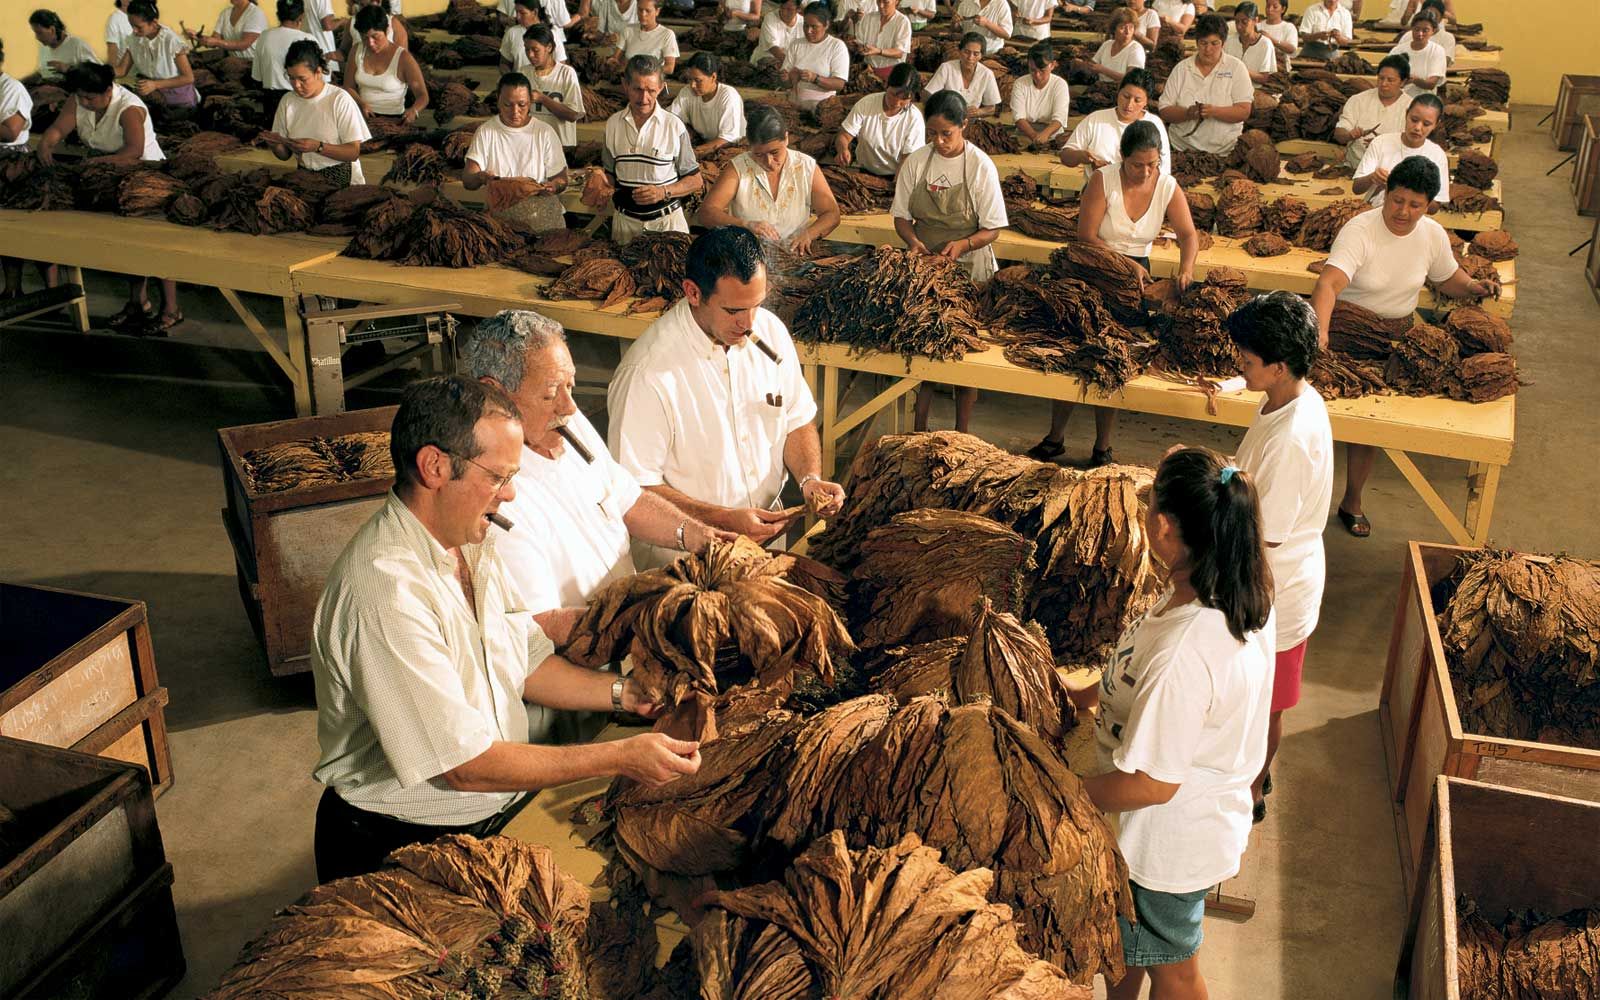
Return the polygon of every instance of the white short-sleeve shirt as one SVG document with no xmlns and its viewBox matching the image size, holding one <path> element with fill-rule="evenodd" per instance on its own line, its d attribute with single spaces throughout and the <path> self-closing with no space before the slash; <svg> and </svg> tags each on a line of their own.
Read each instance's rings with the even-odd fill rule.
<svg viewBox="0 0 1600 1000">
<path fill-rule="evenodd" d="M 1370 141 L 1355 172 L 1356 177 L 1366 176 L 1379 169 L 1391 170 L 1404 159 L 1413 156 L 1424 156 L 1438 167 L 1441 180 L 1441 189 L 1433 200 L 1437 203 L 1444 204 L 1450 201 L 1450 177 L 1448 156 L 1442 148 L 1430 139 L 1424 140 L 1421 149 L 1411 149 L 1404 145 L 1403 131 L 1379 136 Z M 1385 185 L 1376 185 L 1367 195 L 1368 200 L 1375 205 L 1381 205 L 1386 195 Z"/>
<path fill-rule="evenodd" d="M 875 11 L 865 15 L 855 25 L 854 36 L 860 43 L 884 49 L 898 50 L 901 56 L 868 56 L 868 64 L 875 68 L 889 67 L 909 60 L 912 30 L 910 21 L 905 14 L 898 11 L 886 21 Z"/>
<path fill-rule="evenodd" d="M 15 139 L 0 146 L 0 148 L 11 148 L 26 147 L 29 137 L 29 127 L 31 122 L 33 103 L 31 96 L 25 87 L 19 81 L 7 74 L 0 72 L 0 122 L 8 120 L 14 116 L 21 115 L 23 119 L 23 127 Z"/>
<path fill-rule="evenodd" d="M 1019 77 L 1013 82 L 1010 103 L 1010 109 L 1015 121 L 1045 122 L 1056 121 L 1064 129 L 1068 127 L 1071 109 L 1071 98 L 1067 81 L 1052 73 L 1043 89 L 1035 87 L 1030 76 Z"/>
<path fill-rule="evenodd" d="M 1152 0 L 1148 7 L 1160 17 L 1169 18 L 1175 21 L 1180 21 L 1184 16 L 1193 17 L 1197 14 L 1194 3 L 1183 0 Z"/>
<path fill-rule="evenodd" d="M 1066 147 L 1089 153 L 1108 164 L 1117 163 L 1121 158 L 1120 145 L 1122 136 L 1128 126 L 1120 121 L 1114 107 L 1095 111 L 1081 119 L 1066 143 Z M 1171 151 L 1165 126 L 1159 117 L 1147 109 L 1141 119 L 1155 125 L 1161 136 L 1161 170 L 1163 174 L 1172 174 Z M 1096 168 L 1091 164 L 1084 164 L 1085 179 L 1093 175 Z"/>
<path fill-rule="evenodd" d="M 1153 8 L 1147 7 L 1139 17 L 1136 27 L 1139 34 L 1154 39 L 1158 36 L 1161 28 L 1160 16 Z"/>
<path fill-rule="evenodd" d="M 305 99 L 290 91 L 279 104 L 275 117 L 272 131 L 290 139 L 317 139 L 329 144 L 342 144 L 354 141 L 364 142 L 371 138 L 371 133 L 354 98 L 342 88 L 326 84 L 315 98 Z M 313 170 L 322 170 L 339 165 L 340 161 L 313 152 L 299 154 L 301 166 Z M 361 164 L 358 159 L 351 163 L 351 184 L 364 184 L 365 180 Z"/>
<path fill-rule="evenodd" d="M 999 106 L 1001 98 L 997 80 L 992 70 L 980 62 L 975 66 L 971 85 L 963 82 L 959 60 L 949 60 L 940 65 L 923 91 L 929 95 L 945 90 L 953 90 L 961 94 L 970 108 Z"/>
<path fill-rule="evenodd" d="M 797 14 L 793 25 L 785 25 L 776 11 L 764 15 L 761 25 L 759 39 L 750 59 L 752 65 L 770 57 L 770 49 L 777 48 L 787 50 L 791 45 L 803 39 L 803 18 Z"/>
<path fill-rule="evenodd" d="M 1350 11 L 1342 7 L 1337 7 L 1330 13 L 1320 1 L 1308 9 L 1302 17 L 1299 29 L 1300 35 L 1320 33 L 1331 30 L 1335 31 L 1344 38 L 1353 38 L 1353 23 Z M 1320 43 L 1336 51 L 1339 47 L 1331 39 Z"/>
<path fill-rule="evenodd" d="M 745 130 L 744 105 L 742 96 L 734 87 L 719 83 L 711 98 L 705 101 L 684 86 L 676 95 L 670 108 L 671 112 L 682 120 L 697 135 L 708 141 L 719 139 L 734 144 L 743 138 Z"/>
<path fill-rule="evenodd" d="M 931 192 L 942 191 L 962 184 L 966 187 L 969 204 L 976 218 L 975 229 L 1005 229 L 1009 223 L 997 169 L 992 159 L 971 142 L 966 142 L 959 156 L 942 157 L 931 143 L 924 145 L 907 157 L 897 175 L 890 216 L 916 222 L 911 206 L 913 191 L 920 186 Z M 981 285 L 989 280 L 997 268 L 993 245 L 967 252 L 959 258 L 975 282 Z"/>
<path fill-rule="evenodd" d="M 1410 234 L 1404 237 L 1394 235 L 1384 222 L 1381 209 L 1373 209 L 1353 217 L 1340 231 L 1334 241 L 1326 265 L 1340 270 L 1351 279 L 1338 298 L 1366 308 L 1389 320 L 1412 315 L 1425 281 L 1444 282 L 1459 269 L 1444 228 L 1432 218 L 1422 218 Z"/>
<path fill-rule="evenodd" d="M 1361 133 L 1376 127 L 1375 137 L 1402 132 L 1404 128 L 1406 114 L 1411 100 L 1403 95 L 1386 107 L 1383 103 L 1376 88 L 1371 88 L 1349 98 L 1342 109 L 1337 128 Z M 1352 168 L 1358 166 L 1371 140 L 1365 138 L 1353 141 L 1347 148 L 1347 161 Z"/>
<path fill-rule="evenodd" d="M 1191 106 L 1197 102 L 1213 105 L 1229 105 L 1253 101 L 1254 87 L 1244 62 L 1224 52 L 1208 76 L 1201 73 L 1193 56 L 1180 61 L 1167 79 L 1158 107 Z M 1230 124 L 1209 117 L 1197 122 L 1184 122 L 1169 133 L 1173 147 L 1180 150 L 1199 151 L 1221 155 L 1231 152 L 1244 128 L 1243 122 Z"/>
<path fill-rule="evenodd" d="M 359 529 L 334 564 L 312 619 L 311 660 L 317 698 L 320 757 L 313 776 L 354 806 L 414 823 L 461 826 L 484 820 L 512 804 L 521 793 L 464 792 L 451 789 L 441 775 L 480 756 L 496 742 L 527 742 L 529 721 L 521 693 L 528 677 L 555 650 L 532 616 L 498 554 L 495 528 L 483 544 L 462 546 L 460 555 L 471 566 L 475 612 L 457 583 L 458 563 L 392 492 L 381 508 Z"/>
<path fill-rule="evenodd" d="M 638 24 L 638 11 L 637 2 L 630 3 L 626 12 L 619 10 L 615 0 L 597 0 L 594 4 L 594 12 L 599 17 L 601 33 L 621 35 L 626 26 Z"/>
<path fill-rule="evenodd" d="M 1288 651 L 1309 638 L 1318 623 L 1325 582 L 1325 560 L 1323 537 L 1332 500 L 1334 461 L 1332 430 L 1325 404 L 1315 388 L 1304 383 L 1297 397 L 1270 415 L 1258 410 L 1237 451 L 1235 462 L 1248 474 L 1256 488 L 1268 563 L 1273 573 L 1277 651 Z"/>
<path fill-rule="evenodd" d="M 908 103 L 892 118 L 884 113 L 884 95 L 880 92 L 861 98 L 853 107 L 841 126 L 841 133 L 855 137 L 854 162 L 859 168 L 881 176 L 893 176 L 907 156 L 926 143 L 926 129 L 923 112 L 913 103 Z"/>
<path fill-rule="evenodd" d="M 1237 34 L 1230 34 L 1224 45 L 1224 52 L 1241 60 L 1252 73 L 1275 73 L 1278 67 L 1277 51 L 1271 39 L 1262 33 L 1249 49 L 1245 50 Z"/>
<path fill-rule="evenodd" d="M 810 71 L 821 77 L 849 80 L 849 53 L 844 41 L 827 34 L 819 43 L 811 43 L 802 37 L 785 48 L 786 61 L 783 69 Z M 833 92 L 803 83 L 795 83 L 795 100 L 804 108 L 810 108 L 831 96 Z"/>
<path fill-rule="evenodd" d="M 680 54 L 677 38 L 672 28 L 658 24 L 656 28 L 647 31 L 637 24 L 630 24 L 621 34 L 619 45 L 625 57 L 630 58 L 637 55 L 651 55 L 662 61 L 668 58 L 676 59 Z"/>
<path fill-rule="evenodd" d="M 516 128 L 506 126 L 497 115 L 485 121 L 474 133 L 465 158 L 490 174 L 499 177 L 522 177 L 543 183 L 565 170 L 567 165 L 559 139 L 554 130 L 540 119 L 531 117 L 526 125 Z"/>
<path fill-rule="evenodd" d="M 302 23 L 305 30 L 314 35 L 322 46 L 324 52 L 333 52 L 337 50 L 337 41 L 332 31 L 324 29 L 322 25 L 325 18 L 333 15 L 332 0 L 305 0 L 305 11 Z"/>
<path fill-rule="evenodd" d="M 1274 671 L 1275 625 L 1270 616 L 1267 625 L 1240 642 L 1229 633 L 1223 612 L 1191 602 L 1158 614 L 1161 604 L 1127 630 L 1103 671 L 1096 733 L 1101 763 L 1126 773 L 1142 771 L 1156 780 L 1181 786 L 1170 801 L 1121 813 L 1118 841 L 1133 880 L 1145 888 L 1168 893 L 1186 893 L 1208 888 L 1236 874 L 1251 830 L 1251 784 L 1264 764 Z"/>
<path fill-rule="evenodd" d="M 1146 53 L 1142 45 L 1135 41 L 1130 41 L 1120 52 L 1114 51 L 1116 42 L 1108 38 L 1098 48 L 1092 61 L 1117 73 L 1125 73 L 1131 69 L 1145 67 L 1147 59 Z"/>
<path fill-rule="evenodd" d="M 132 28 L 131 23 L 125 12 L 120 9 L 115 9 L 106 21 L 104 40 L 108 43 L 116 46 L 119 54 L 127 48 L 127 41 L 132 35 Z"/>
<path fill-rule="evenodd" d="M 1285 20 L 1275 24 L 1269 24 L 1264 21 L 1258 22 L 1258 29 L 1262 34 L 1279 43 L 1289 46 L 1291 52 L 1297 52 L 1299 48 L 1299 34 L 1298 29 L 1294 23 Z M 1291 66 L 1291 55 L 1279 51 L 1276 56 L 1283 68 L 1288 70 Z"/>
<path fill-rule="evenodd" d="M 85 41 L 75 36 L 69 35 L 62 40 L 61 45 L 54 47 L 39 45 L 38 72 L 42 78 L 48 80 L 59 80 L 63 75 L 52 68 L 49 63 L 60 62 L 69 67 L 86 64 L 96 65 L 104 62 Z"/>
<path fill-rule="evenodd" d="M 1038 25 L 1030 25 L 1022 22 L 1026 19 L 1035 19 L 1051 17 L 1054 11 L 1059 4 L 1059 0 L 1015 0 L 1015 36 L 1035 40 L 1043 40 L 1050 37 L 1051 25 L 1047 23 Z"/>
<path fill-rule="evenodd" d="M 1427 88 L 1411 82 L 1411 78 L 1422 78 L 1439 77 L 1441 84 L 1448 70 L 1449 59 L 1444 49 L 1431 40 L 1419 51 L 1412 48 L 1409 38 L 1398 44 L 1391 50 L 1391 54 L 1404 55 L 1410 60 L 1410 76 L 1405 85 L 1405 91 L 1408 96 L 1414 97 L 1424 93 L 1437 94 L 1437 87 Z"/>
<path fill-rule="evenodd" d="M 558 61 L 548 75 L 540 76 L 530 68 L 524 70 L 532 86 L 581 115 L 585 114 L 579 77 L 575 67 Z M 534 117 L 550 126 L 563 146 L 575 145 L 577 140 L 576 122 L 566 122 L 542 107 L 535 107 L 532 113 Z"/>
<path fill-rule="evenodd" d="M 616 462 L 595 429 L 580 410 L 567 421 L 566 429 L 586 447 L 594 459 L 590 463 L 568 444 L 554 461 L 524 446 L 519 473 L 514 480 L 516 499 L 502 504 L 500 510 L 516 527 L 498 538 L 497 547 L 504 566 L 517 585 L 529 610 L 537 614 L 557 608 L 583 606 L 600 587 L 635 573 L 628 530 L 624 520 L 643 492 L 634 477 Z"/>
<path fill-rule="evenodd" d="M 528 58 L 524 42 L 527 28 L 514 24 L 506 29 L 502 39 L 500 58 L 513 66 L 514 71 L 529 75 L 531 71 L 531 63 Z M 567 56 L 564 44 L 564 33 L 552 30 L 553 57 L 558 65 L 565 64 Z"/>
<path fill-rule="evenodd" d="M 787 479 L 782 453 L 789 434 L 815 419 L 816 405 L 803 376 L 794 344 L 782 321 L 765 309 L 757 309 L 751 332 L 780 358 L 775 362 L 747 339 L 728 351 L 712 341 L 694 319 L 687 300 L 682 300 L 655 321 L 625 353 L 608 388 L 609 445 L 618 462 L 645 488 L 664 484 L 697 500 L 727 507 L 773 508 Z M 642 569 L 660 565 L 678 553 L 635 545 L 635 563 Z"/>
<path fill-rule="evenodd" d="M 167 80 L 178 76 L 179 72 L 175 61 L 177 56 L 191 51 L 189 44 L 169 27 L 163 26 L 153 38 L 143 38 L 136 35 L 129 38 L 127 45 L 131 54 L 134 73 L 147 79 Z"/>
<path fill-rule="evenodd" d="M 233 19 L 231 5 L 224 7 L 217 17 L 214 30 L 222 39 L 229 41 L 238 41 L 244 35 L 253 33 L 259 35 L 265 32 L 269 27 L 266 15 L 259 6 L 252 4 L 246 7 L 242 17 L 236 23 Z M 248 48 L 231 54 L 246 58 L 253 58 L 259 39 Z"/>
<path fill-rule="evenodd" d="M 1008 35 L 1014 31 L 1014 21 L 1011 8 L 1007 0 L 961 0 L 956 10 L 956 15 L 963 23 L 964 30 L 975 32 L 984 38 L 984 54 L 994 54 L 1004 47 L 1005 39 L 974 22 L 977 17 L 984 17 L 1005 30 Z"/>
<path fill-rule="evenodd" d="M 284 60 L 289 48 L 298 41 L 309 40 L 320 44 L 319 38 L 298 29 L 281 26 L 268 28 L 256 42 L 252 68 L 252 77 L 266 90 L 288 91 L 292 89 L 284 67 Z"/>
</svg>

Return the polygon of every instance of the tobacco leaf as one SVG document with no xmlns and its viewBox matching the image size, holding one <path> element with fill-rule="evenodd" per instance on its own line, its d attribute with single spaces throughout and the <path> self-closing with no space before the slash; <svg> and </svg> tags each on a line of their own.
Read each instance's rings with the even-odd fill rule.
<svg viewBox="0 0 1600 1000">
<path fill-rule="evenodd" d="M 1255 258 L 1279 256 L 1290 252 L 1291 246 L 1286 239 L 1275 232 L 1261 232 L 1251 237 L 1243 243 L 1243 248 L 1246 253 Z"/>
<path fill-rule="evenodd" d="M 1506 320 L 1475 305 L 1465 305 L 1451 310 L 1445 320 L 1444 328 L 1456 337 L 1462 358 L 1481 353 L 1506 353 L 1513 342 L 1511 330 Z"/>
<path fill-rule="evenodd" d="M 1509 912 L 1498 927 L 1487 919 L 1473 900 L 1460 895 L 1457 900 L 1457 982 L 1462 1000 L 1522 1000 L 1535 997 L 1556 1000 L 1584 1000 L 1600 994 L 1600 905 L 1575 909 L 1551 919 L 1535 911 Z"/>
<path fill-rule="evenodd" d="M 1249 235 L 1259 231 L 1263 223 L 1265 204 L 1258 187 L 1252 181 L 1241 178 L 1230 181 L 1222 188 L 1217 198 L 1216 229 L 1220 235 L 1237 237 Z"/>
<path fill-rule="evenodd" d="M 1211 193 L 1185 188 L 1185 196 L 1188 201 L 1192 218 L 1198 231 L 1207 232 L 1214 228 L 1216 213 L 1216 199 Z"/>
<path fill-rule="evenodd" d="M 860 171 L 829 164 L 820 167 L 844 215 L 870 214 L 888 211 L 892 203 L 893 193 L 893 180 Z"/>
<path fill-rule="evenodd" d="M 1385 380 L 1390 386 L 1403 392 L 1420 395 L 1450 395 L 1453 383 L 1458 379 L 1459 348 L 1454 337 L 1439 328 L 1425 324 L 1417 324 L 1394 342 L 1384 373 Z"/>
<path fill-rule="evenodd" d="M 385 184 L 402 184 L 436 185 L 442 182 L 449 171 L 450 165 L 433 147 L 420 143 L 412 143 L 404 148 L 395 158 L 393 164 L 382 180 Z"/>
<path fill-rule="evenodd" d="M 1290 157 L 1284 164 L 1284 168 L 1288 173 L 1299 174 L 1310 173 L 1322 166 L 1322 160 L 1319 154 L 1315 152 L 1306 152 Z"/>
<path fill-rule="evenodd" d="M 1468 91 L 1471 98 L 1487 105 L 1503 108 L 1508 104 L 1511 85 L 1510 75 L 1502 70 L 1485 68 L 1472 71 L 1468 79 Z"/>
<path fill-rule="evenodd" d="M 1245 275 L 1233 268 L 1219 267 L 1210 269 L 1205 280 L 1194 283 L 1180 294 L 1164 321 L 1157 324 L 1159 355 L 1154 363 L 1159 367 L 1176 373 L 1224 376 L 1236 372 L 1240 363 L 1238 353 L 1224 325 L 1228 316 L 1248 299 Z"/>
<path fill-rule="evenodd" d="M 1476 214 L 1499 209 L 1501 205 L 1499 200 L 1489 195 L 1484 191 L 1466 184 L 1452 181 L 1450 185 L 1448 206 L 1451 211 L 1467 214 Z"/>
<path fill-rule="evenodd" d="M 1187 188 L 1201 181 L 1219 176 L 1228 166 L 1227 160 L 1219 155 L 1198 151 L 1172 150 L 1172 166 L 1173 174 L 1180 186 Z"/>
<path fill-rule="evenodd" d="M 625 266 L 615 259 L 594 258 L 579 261 L 566 268 L 544 292 L 542 296 L 550 300 L 573 299 L 601 301 L 604 308 L 635 294 L 634 279 Z"/>
<path fill-rule="evenodd" d="M 974 312 L 977 293 L 964 265 L 943 256 L 920 254 L 894 247 L 881 246 L 838 269 L 826 295 L 811 295 L 795 312 L 793 331 L 797 339 L 811 343 L 846 343 L 859 350 L 927 357 L 939 360 L 958 360 L 983 346 Z"/>
<path fill-rule="evenodd" d="M 355 237 L 343 252 L 346 256 L 393 261 L 406 265 L 462 268 L 494 263 L 510 258 L 526 246 L 526 238 L 505 224 L 483 212 L 463 207 L 428 190 L 413 198 L 380 203 L 365 214 Z"/>
<path fill-rule="evenodd" d="M 1475 149 L 1466 149 L 1458 154 L 1457 164 L 1454 170 L 1454 177 L 1462 183 L 1478 189 L 1485 190 L 1491 186 L 1498 175 L 1499 167 L 1494 159 Z"/>
<path fill-rule="evenodd" d="M 1317 252 L 1326 252 L 1330 250 L 1334 239 L 1346 223 L 1357 215 L 1374 208 L 1372 204 L 1364 199 L 1351 198 L 1340 200 L 1311 212 L 1306 217 L 1300 240 L 1302 246 Z"/>
<path fill-rule="evenodd" d="M 1103 245 L 1074 241 L 1052 252 L 1049 258 L 1049 272 L 1053 277 L 1076 279 L 1092 286 L 1099 291 L 1118 318 L 1125 322 L 1143 321 L 1142 286 L 1147 276 L 1142 267 L 1127 257 Z"/>
<path fill-rule="evenodd" d="M 1338 352 L 1325 350 L 1320 351 L 1308 375 L 1308 381 L 1327 399 L 1355 398 L 1387 391 L 1388 387 L 1383 378 L 1383 364 L 1377 361 L 1356 359 Z"/>
<path fill-rule="evenodd" d="M 1456 381 L 1451 383 L 1449 391 L 1452 398 L 1475 402 L 1485 402 L 1514 394 L 1523 384 L 1518 375 L 1516 359 L 1508 353 L 1483 352 L 1462 359 Z"/>
<path fill-rule="evenodd" d="M 1015 154 L 1022 150 L 1022 141 L 1019 133 L 992 118 L 971 118 L 966 123 L 963 134 L 965 139 L 989 155 Z"/>
<path fill-rule="evenodd" d="M 1079 208 L 1076 204 L 1061 206 L 1042 204 L 1028 204 L 1015 213 L 1007 212 L 1012 228 L 1031 237 L 1059 242 L 1075 241 L 1077 237 Z"/>
<path fill-rule="evenodd" d="M 391 438 L 387 431 L 353 433 L 332 437 L 314 437 L 290 441 L 251 450 L 242 456 L 250 490 L 255 493 L 271 493 L 328 485 L 352 480 L 393 477 L 394 473 L 389 447 Z"/>
<path fill-rule="evenodd" d="M 1518 255 L 1519 249 L 1516 243 L 1509 234 L 1503 231 L 1483 231 L 1474 235 L 1470 244 L 1470 252 L 1489 261 L 1498 262 L 1512 260 Z"/>
<path fill-rule="evenodd" d="M 1235 147 L 1232 159 L 1232 165 L 1242 170 L 1249 180 L 1262 184 L 1277 180 L 1282 170 L 1282 163 L 1271 136 L 1266 131 L 1249 127 L 1240 137 Z"/>
<path fill-rule="evenodd" d="M 1268 202 L 1264 211 L 1263 227 L 1265 231 L 1273 233 L 1292 243 L 1299 238 L 1308 212 L 1308 205 L 1301 198 L 1285 195 Z"/>
<path fill-rule="evenodd" d="M 1046 270 L 1028 265 L 1015 265 L 999 270 L 983 293 L 983 318 L 992 334 L 1001 339 L 1007 359 L 1021 366 L 1054 373 L 1071 373 L 1107 392 L 1118 390 L 1140 371 L 1130 351 L 1135 337 L 1106 307 L 1100 291 L 1074 278 L 1052 278 Z"/>
<path fill-rule="evenodd" d="M 28 211 L 73 209 L 76 201 L 75 191 L 78 174 L 77 167 L 62 164 L 47 167 L 34 156 L 18 156 L 0 160 L 0 208 Z"/>
<path fill-rule="evenodd" d="M 1392 353 L 1392 342 L 1405 337 L 1416 321 L 1412 315 L 1387 320 L 1369 309 L 1351 302 L 1340 300 L 1335 303 L 1330 317 L 1328 333 L 1328 346 L 1332 350 L 1352 358 L 1367 360 L 1384 360 Z"/>
<path fill-rule="evenodd" d="M 618 259 L 632 274 L 639 295 L 643 297 L 658 297 L 672 303 L 682 296 L 688 250 L 694 239 L 688 233 L 640 233 L 633 241 L 618 251 Z"/>
</svg>

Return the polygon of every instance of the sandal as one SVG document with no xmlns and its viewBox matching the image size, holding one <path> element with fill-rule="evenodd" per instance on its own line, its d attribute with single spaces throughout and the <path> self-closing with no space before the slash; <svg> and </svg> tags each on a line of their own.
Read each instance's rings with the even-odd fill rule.
<svg viewBox="0 0 1600 1000">
<path fill-rule="evenodd" d="M 1091 468 L 1098 468 L 1109 464 L 1113 464 L 1115 460 L 1113 450 L 1110 446 L 1104 449 L 1096 448 L 1092 450 L 1089 466 Z"/>
<path fill-rule="evenodd" d="M 1272 794 L 1273 788 L 1273 783 L 1270 771 L 1268 771 L 1263 782 L 1262 791 L 1263 796 Z"/>
<path fill-rule="evenodd" d="M 1064 441 L 1052 441 L 1047 437 L 1026 452 L 1025 456 L 1038 461 L 1050 461 L 1063 455 L 1066 451 Z"/>
<path fill-rule="evenodd" d="M 179 311 L 174 313 L 163 312 L 155 322 L 151 324 L 151 332 L 158 336 L 164 336 L 171 330 L 182 324 L 185 320 L 184 314 Z"/>
<path fill-rule="evenodd" d="M 1368 518 L 1363 514 L 1352 514 L 1339 507 L 1336 514 L 1350 535 L 1359 538 L 1368 538 L 1371 533 L 1371 524 Z"/>
<path fill-rule="evenodd" d="M 158 316 L 154 306 L 148 304 L 141 306 L 134 303 L 129 303 L 108 319 L 108 325 L 113 328 L 118 328 L 140 324 L 148 324 Z"/>
<path fill-rule="evenodd" d="M 1267 811 L 1267 805 L 1264 799 L 1254 802 L 1252 813 L 1252 824 L 1258 824 L 1263 822 L 1266 817 Z"/>
</svg>

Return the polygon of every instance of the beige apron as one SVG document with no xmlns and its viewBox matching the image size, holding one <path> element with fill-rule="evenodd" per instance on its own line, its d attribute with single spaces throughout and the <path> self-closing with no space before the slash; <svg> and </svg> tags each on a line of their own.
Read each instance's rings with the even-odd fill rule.
<svg viewBox="0 0 1600 1000">
<path fill-rule="evenodd" d="M 909 205 L 915 235 L 931 250 L 951 241 L 972 237 L 980 228 L 975 198 L 972 192 L 968 150 L 964 147 L 961 156 L 961 182 L 938 191 L 929 191 L 928 176 L 934 171 L 936 163 L 950 163 L 935 150 L 928 158 L 923 177 L 912 189 Z M 997 269 L 992 247 L 985 247 L 965 254 L 958 260 L 966 265 L 974 282 L 981 285 L 986 283 Z"/>
</svg>

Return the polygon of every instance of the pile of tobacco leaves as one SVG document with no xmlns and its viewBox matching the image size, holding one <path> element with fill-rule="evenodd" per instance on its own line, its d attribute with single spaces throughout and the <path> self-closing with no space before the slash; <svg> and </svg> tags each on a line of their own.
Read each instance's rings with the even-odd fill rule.
<svg viewBox="0 0 1600 1000">
<path fill-rule="evenodd" d="M 1569 998 L 1583 1000 L 1600 996 L 1600 905 L 1593 905 L 1551 917 L 1533 911 L 1508 913 L 1498 926 L 1486 919 L 1473 900 L 1457 897 L 1457 984 L 1461 1000 L 1541 1000 L 1545 998 Z"/>
</svg>

